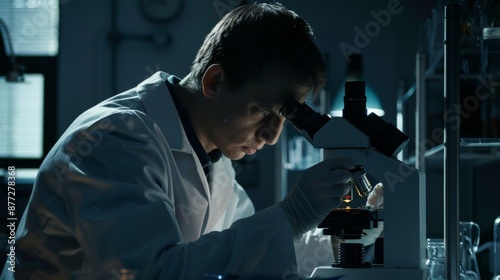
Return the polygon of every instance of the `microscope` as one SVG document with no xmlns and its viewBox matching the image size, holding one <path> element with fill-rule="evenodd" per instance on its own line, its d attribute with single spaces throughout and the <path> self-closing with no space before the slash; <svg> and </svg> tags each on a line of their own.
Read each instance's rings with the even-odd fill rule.
<svg viewBox="0 0 500 280">
<path fill-rule="evenodd" d="M 426 278 L 425 261 L 426 220 L 425 205 L 425 174 L 395 158 L 408 142 L 408 137 L 391 124 L 386 122 L 374 113 L 367 115 L 365 89 L 365 81 L 353 81 L 345 83 L 344 107 L 342 117 L 333 117 L 319 114 L 305 104 L 294 101 L 287 103 L 281 110 L 281 114 L 316 148 L 323 149 L 324 159 L 336 157 L 352 158 L 358 164 L 351 171 L 354 177 L 349 183 L 355 188 L 360 196 L 366 196 L 371 190 L 371 185 L 366 175 L 368 174 L 384 185 L 384 207 L 383 211 L 363 207 L 359 208 L 344 208 L 334 209 L 318 227 L 323 228 L 324 235 L 333 235 L 340 239 L 350 239 L 350 243 L 340 244 L 339 259 L 330 266 L 319 266 L 313 271 L 311 278 L 329 278 L 336 277 L 343 280 L 366 279 L 374 280 L 389 279 L 422 280 Z M 382 216 L 384 225 L 383 232 L 383 264 L 374 264 L 363 261 L 364 245 L 352 240 L 360 239 L 363 235 L 363 230 L 377 227 Z M 353 197 L 352 190 L 348 197 L 342 198 L 346 203 Z"/>
</svg>

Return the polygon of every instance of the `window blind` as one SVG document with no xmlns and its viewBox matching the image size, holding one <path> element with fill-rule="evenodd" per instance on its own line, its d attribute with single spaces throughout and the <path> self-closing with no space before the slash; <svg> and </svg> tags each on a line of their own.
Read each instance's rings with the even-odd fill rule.
<svg viewBox="0 0 500 280">
<path fill-rule="evenodd" d="M 25 81 L 20 83 L 5 82 L 5 77 L 0 77 L 0 158 L 41 158 L 43 155 L 43 151 L 44 87 L 44 76 L 41 74 L 25 74 Z"/>
<path fill-rule="evenodd" d="M 0 17 L 8 27 L 12 41 L 13 48 L 16 56 L 56 56 L 58 53 L 59 0 L 2 0 L 0 3 Z M 7 44 L 6 38 L 3 38 L 6 46 Z"/>
</svg>

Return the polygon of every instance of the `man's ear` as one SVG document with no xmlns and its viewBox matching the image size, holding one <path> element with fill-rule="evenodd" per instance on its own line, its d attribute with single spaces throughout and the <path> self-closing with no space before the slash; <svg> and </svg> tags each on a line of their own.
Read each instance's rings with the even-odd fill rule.
<svg viewBox="0 0 500 280">
<path fill-rule="evenodd" d="M 224 81 L 224 73 L 221 65 L 217 64 L 213 64 L 208 67 L 203 76 L 201 81 L 203 94 L 208 98 L 215 98 L 216 95 L 219 89 L 220 83 Z"/>
</svg>

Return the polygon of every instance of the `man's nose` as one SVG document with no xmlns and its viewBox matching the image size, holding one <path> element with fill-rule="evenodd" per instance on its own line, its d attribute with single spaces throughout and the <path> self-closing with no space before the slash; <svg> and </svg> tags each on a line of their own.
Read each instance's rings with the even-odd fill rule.
<svg viewBox="0 0 500 280">
<path fill-rule="evenodd" d="M 285 119 L 282 117 L 276 116 L 272 118 L 271 118 L 269 122 L 267 124 L 257 131 L 257 138 L 264 141 L 266 144 L 270 145 L 274 145 L 278 141 L 280 133 L 281 133 Z"/>
</svg>

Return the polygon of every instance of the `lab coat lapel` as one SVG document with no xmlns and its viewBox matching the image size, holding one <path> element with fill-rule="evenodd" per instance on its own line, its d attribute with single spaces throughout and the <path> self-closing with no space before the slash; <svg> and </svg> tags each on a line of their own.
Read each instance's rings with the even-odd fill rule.
<svg viewBox="0 0 500 280">
<path fill-rule="evenodd" d="M 180 174 L 178 182 L 174 182 L 173 188 L 176 212 L 175 214 L 184 238 L 185 242 L 197 240 L 205 230 L 208 219 L 208 207 L 211 195 L 209 185 L 202 167 L 196 154 L 193 150 L 185 133 L 178 113 L 165 82 L 169 75 L 164 72 L 157 72 L 151 77 L 137 86 L 137 91 L 141 98 L 147 113 L 157 123 L 169 145 L 175 160 L 177 169 Z"/>
<path fill-rule="evenodd" d="M 158 125 L 160 128 L 171 149 L 175 151 L 182 152 L 190 154 L 194 154 L 183 128 L 180 118 L 170 93 L 165 83 L 169 75 L 164 72 L 158 72 L 138 85 L 136 89 L 141 98 L 147 113 Z"/>
<path fill-rule="evenodd" d="M 234 183 L 235 173 L 230 160 L 224 157 L 210 166 L 210 172 L 209 181 L 211 197 L 209 212 L 209 217 L 205 231 L 205 233 L 214 230 L 220 231 L 223 228 L 216 228 L 217 222 L 221 219 L 223 219 L 228 205 L 234 195 Z"/>
</svg>

